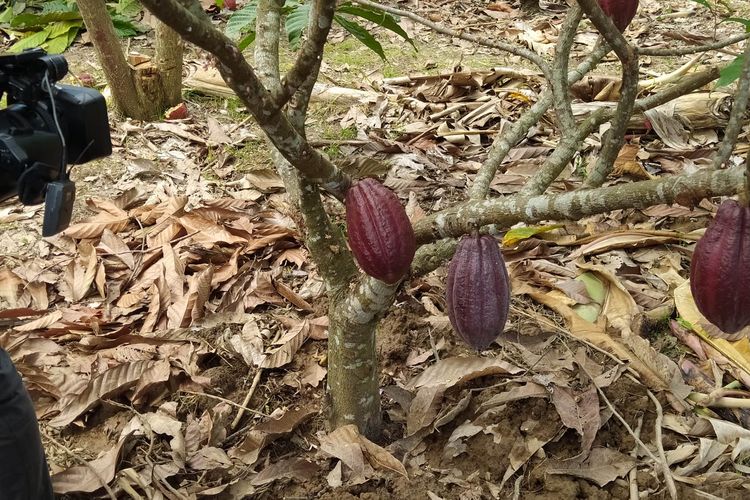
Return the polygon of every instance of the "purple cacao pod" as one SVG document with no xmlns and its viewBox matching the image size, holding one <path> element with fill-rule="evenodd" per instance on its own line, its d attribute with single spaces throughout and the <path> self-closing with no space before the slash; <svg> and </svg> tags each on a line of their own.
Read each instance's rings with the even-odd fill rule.
<svg viewBox="0 0 750 500">
<path fill-rule="evenodd" d="M 726 200 L 720 206 L 714 219 L 696 245 L 692 258 L 690 282 L 692 295 L 700 312 L 712 323 L 724 332 L 730 334 L 737 332 L 750 324 L 750 209 L 734 200 Z"/>
<path fill-rule="evenodd" d="M 606 15 L 611 18 L 616 27 L 622 32 L 626 29 L 636 14 L 639 4 L 639 0 L 598 0 L 599 5 Z"/>
<path fill-rule="evenodd" d="M 345 200 L 348 240 L 352 251 L 361 269 L 369 275 L 390 284 L 396 283 L 407 274 L 416 250 L 416 241 L 412 226 L 404 209 L 396 195 L 376 180 L 370 177 L 359 181 L 347 191 Z"/>
<path fill-rule="evenodd" d="M 463 340 L 477 350 L 484 350 L 497 338 L 504 328 L 509 314 L 510 296 L 510 283 L 505 264 L 496 239 L 492 236 L 475 234 L 464 236 L 459 243 L 450 265 L 446 288 L 446 300 L 449 318 L 454 329 Z"/>
</svg>

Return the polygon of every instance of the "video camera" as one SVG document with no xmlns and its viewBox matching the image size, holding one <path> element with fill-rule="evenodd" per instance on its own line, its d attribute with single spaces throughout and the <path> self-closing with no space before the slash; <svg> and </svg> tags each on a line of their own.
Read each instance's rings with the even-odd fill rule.
<svg viewBox="0 0 750 500">
<path fill-rule="evenodd" d="M 62 55 L 47 55 L 43 49 L 33 49 L 17 54 L 0 56 L 0 99 L 5 97 L 6 107 L 0 111 L 0 202 L 16 194 L 25 206 L 46 202 L 42 236 L 51 236 L 66 228 L 70 222 L 75 194 L 75 185 L 69 178 L 67 164 L 79 164 L 110 155 L 112 150 L 106 103 L 101 93 L 91 88 L 57 84 L 68 72 L 67 62 Z"/>
</svg>

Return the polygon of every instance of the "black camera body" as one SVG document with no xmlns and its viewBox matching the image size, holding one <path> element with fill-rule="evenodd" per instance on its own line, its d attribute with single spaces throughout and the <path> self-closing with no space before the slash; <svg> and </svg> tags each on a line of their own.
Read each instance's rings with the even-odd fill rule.
<svg viewBox="0 0 750 500">
<path fill-rule="evenodd" d="M 22 203 L 29 205 L 46 202 L 43 232 L 44 237 L 53 235 L 67 227 L 70 221 L 75 193 L 75 185 L 68 177 L 67 165 L 84 163 L 94 159 L 110 155 L 112 150 L 106 103 L 101 93 L 91 88 L 57 84 L 68 72 L 66 59 L 59 55 L 48 55 L 40 48 L 16 54 L 0 56 L 0 98 L 5 96 L 7 106 L 0 111 L 0 202 L 17 194 Z"/>
</svg>

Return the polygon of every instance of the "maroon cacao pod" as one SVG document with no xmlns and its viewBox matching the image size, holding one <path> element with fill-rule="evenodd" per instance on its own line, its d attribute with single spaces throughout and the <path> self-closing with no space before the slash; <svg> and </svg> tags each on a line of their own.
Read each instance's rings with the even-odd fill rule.
<svg viewBox="0 0 750 500">
<path fill-rule="evenodd" d="M 734 200 L 726 200 L 720 206 L 714 219 L 696 245 L 692 258 L 690 282 L 692 294 L 699 310 L 708 320 L 724 332 L 730 334 L 737 332 L 750 324 L 750 209 Z"/>
<path fill-rule="evenodd" d="M 508 317 L 510 301 L 510 287 L 509 278 L 504 261 L 497 242 L 492 236 L 475 234 L 463 237 L 459 243 L 449 268 L 446 290 L 446 299 L 449 318 L 454 329 L 463 340 L 477 350 L 486 349 L 498 336 L 503 330 Z"/>
<path fill-rule="evenodd" d="M 624 31 L 633 19 L 637 11 L 639 4 L 639 0 L 598 0 L 599 5 L 605 14 L 612 19 L 613 22 L 620 32 Z"/>
<path fill-rule="evenodd" d="M 362 270 L 369 275 L 390 284 L 396 283 L 407 274 L 416 250 L 416 239 L 410 222 L 403 207 L 395 194 L 376 180 L 370 177 L 359 181 L 347 191 L 345 201 L 348 239 L 352 252 Z"/>
</svg>

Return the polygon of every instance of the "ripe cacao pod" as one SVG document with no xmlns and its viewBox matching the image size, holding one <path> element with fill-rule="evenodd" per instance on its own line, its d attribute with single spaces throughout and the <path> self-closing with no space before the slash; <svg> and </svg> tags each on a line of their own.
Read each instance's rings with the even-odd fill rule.
<svg viewBox="0 0 750 500">
<path fill-rule="evenodd" d="M 637 11 L 639 4 L 639 0 L 598 0 L 599 5 L 605 14 L 612 19 L 613 22 L 620 32 L 624 31 L 633 19 Z"/>
<path fill-rule="evenodd" d="M 446 290 L 446 300 L 449 318 L 454 329 L 463 340 L 477 350 L 486 349 L 498 336 L 503 330 L 508 317 L 510 301 L 510 286 L 508 273 L 496 239 L 492 236 L 475 234 L 463 237 L 459 243 L 449 268 Z"/>
<path fill-rule="evenodd" d="M 727 334 L 734 334 L 750 324 L 750 209 L 734 200 L 726 200 L 720 206 L 714 219 L 696 245 L 692 258 L 690 282 L 693 297 L 700 312 L 712 323 Z"/>
<path fill-rule="evenodd" d="M 357 182 L 347 191 L 345 199 L 348 240 L 353 254 L 362 270 L 369 275 L 390 284 L 396 283 L 407 274 L 416 250 L 416 239 L 410 222 L 403 207 L 395 194 L 376 180 L 370 177 Z"/>
</svg>

